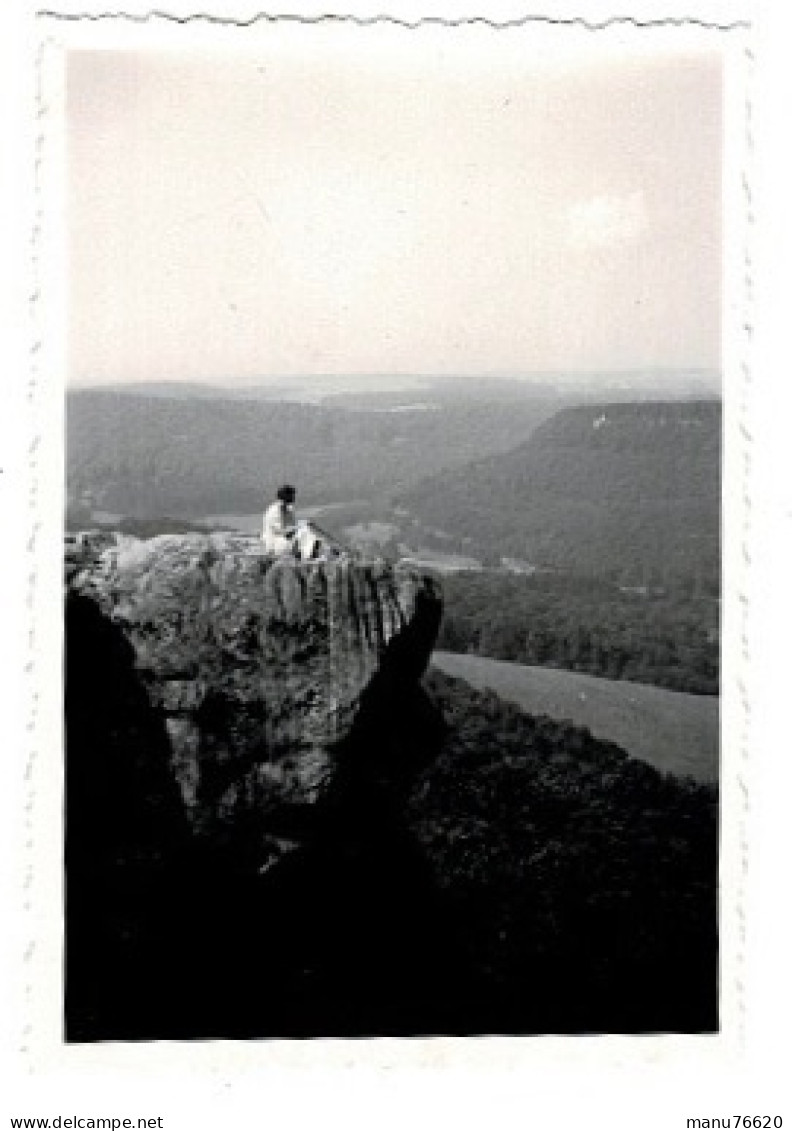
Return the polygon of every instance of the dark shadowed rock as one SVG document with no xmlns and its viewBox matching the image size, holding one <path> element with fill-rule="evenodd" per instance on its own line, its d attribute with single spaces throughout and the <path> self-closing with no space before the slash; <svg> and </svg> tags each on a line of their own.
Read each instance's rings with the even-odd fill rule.
<svg viewBox="0 0 792 1131">
<path fill-rule="evenodd" d="M 408 568 L 394 568 L 384 563 L 272 561 L 256 540 L 233 535 L 195 535 L 139 539 L 121 536 L 83 537 L 68 548 L 69 595 L 90 603 L 79 617 L 83 631 L 95 631 L 103 618 L 107 622 L 82 660 L 99 671 L 106 662 L 106 638 L 115 635 L 126 644 L 139 693 L 167 735 L 167 761 L 190 826 L 202 837 L 232 839 L 241 827 L 249 835 L 298 834 L 306 812 L 330 802 L 355 755 L 356 728 L 365 727 L 367 714 L 397 710 L 399 696 L 414 694 L 429 658 L 440 621 L 440 600 L 433 580 Z M 390 766 L 380 750 L 363 772 L 399 775 L 412 757 L 411 751 L 389 750 Z"/>
<path fill-rule="evenodd" d="M 420 683 L 437 634 L 442 602 L 432 579 L 379 562 L 273 563 L 256 540 L 232 535 L 165 536 L 148 540 L 86 533 L 67 543 L 66 701 L 67 1033 L 69 1039 L 290 1035 L 361 1030 L 398 1015 L 411 992 L 425 997 L 437 980 L 432 959 L 432 887 L 398 817 L 404 792 L 438 750 L 442 723 Z"/>
</svg>

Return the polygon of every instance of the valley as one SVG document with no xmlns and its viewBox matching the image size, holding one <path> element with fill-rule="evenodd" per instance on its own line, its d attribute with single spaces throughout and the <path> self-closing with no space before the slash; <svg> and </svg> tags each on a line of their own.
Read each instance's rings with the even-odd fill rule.
<svg viewBox="0 0 792 1131">
<path fill-rule="evenodd" d="M 418 377 L 368 384 L 362 380 L 278 383 L 259 390 L 163 385 L 79 390 L 68 395 L 68 528 L 93 525 L 148 537 L 162 531 L 230 529 L 258 536 L 264 507 L 279 481 L 298 485 L 298 510 L 343 545 L 364 556 L 409 561 L 443 576 L 446 601 L 440 649 L 700 695 L 719 691 L 721 403 L 715 398 L 701 399 L 701 383 L 669 399 L 673 382 L 615 381 L 602 386 L 611 399 L 595 399 L 586 383 L 555 382 L 547 375 L 530 383 L 504 379 L 458 381 Z"/>
</svg>

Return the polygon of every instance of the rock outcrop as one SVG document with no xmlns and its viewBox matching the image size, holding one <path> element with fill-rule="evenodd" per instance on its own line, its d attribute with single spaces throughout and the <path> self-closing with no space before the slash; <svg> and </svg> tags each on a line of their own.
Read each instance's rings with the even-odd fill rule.
<svg viewBox="0 0 792 1131">
<path fill-rule="evenodd" d="M 411 569 L 381 563 L 273 561 L 256 540 L 232 534 L 163 536 L 146 541 L 122 536 L 77 536 L 67 550 L 70 632 L 81 637 L 80 662 L 97 671 L 108 662 L 106 636 L 114 635 L 129 649 L 130 679 L 164 729 L 167 740 L 167 768 L 178 788 L 185 816 L 196 836 L 233 840 L 240 827 L 263 838 L 293 836 L 302 829 L 306 813 L 336 799 L 350 775 L 398 779 L 421 752 L 393 749 L 385 732 L 364 760 L 357 741 L 375 713 L 383 725 L 393 726 L 424 672 L 437 634 L 441 605 L 435 582 Z"/>
<path fill-rule="evenodd" d="M 134 1036 L 299 1034 L 333 1013 L 316 987 L 302 1011 L 293 1001 L 311 982 L 305 968 L 332 968 L 333 995 L 349 976 L 353 938 L 365 938 L 379 900 L 384 924 L 370 955 L 380 961 L 420 902 L 399 829 L 398 808 L 417 771 L 437 754 L 442 720 L 420 685 L 439 627 L 442 600 L 432 578 L 378 561 L 274 562 L 255 539 L 223 534 L 138 538 L 88 533 L 70 539 L 66 555 L 67 1032 L 75 1039 Z M 409 916 L 399 910 L 398 887 L 410 903 Z M 345 920 L 343 944 L 333 919 Z M 312 959 L 300 959 L 309 938 Z M 383 890 L 371 897 L 375 874 Z"/>
<path fill-rule="evenodd" d="M 249 538 L 198 535 L 139 540 L 104 535 L 76 538 L 67 550 L 66 755 L 66 1036 L 69 1041 L 404 1036 L 434 1034 L 710 1031 L 717 1026 L 717 804 L 713 789 L 665 776 L 568 723 L 532 715 L 434 671 L 421 680 L 440 618 L 440 598 L 431 579 L 381 563 L 273 564 Z"/>
</svg>

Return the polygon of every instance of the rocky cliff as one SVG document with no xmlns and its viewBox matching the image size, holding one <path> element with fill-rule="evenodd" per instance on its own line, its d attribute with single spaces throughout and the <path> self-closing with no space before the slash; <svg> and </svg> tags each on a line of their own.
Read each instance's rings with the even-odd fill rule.
<svg viewBox="0 0 792 1131">
<path fill-rule="evenodd" d="M 224 913 L 238 962 L 241 932 L 259 935 L 261 908 L 247 921 L 262 893 L 241 890 L 228 902 L 233 885 L 278 884 L 289 860 L 360 843 L 362 829 L 387 824 L 405 786 L 436 751 L 441 721 L 419 685 L 438 632 L 441 598 L 432 578 L 379 561 L 295 563 L 268 558 L 257 540 L 235 535 L 167 535 L 145 541 L 119 535 L 82 534 L 67 544 L 67 859 L 71 958 L 70 993 L 75 1029 L 100 1036 L 107 994 L 117 995 L 118 978 L 106 972 L 108 952 L 129 932 L 134 938 L 113 961 L 136 969 L 132 982 L 147 981 L 153 951 L 172 945 L 175 907 L 183 921 L 194 917 L 197 899 L 211 919 Z M 193 922 L 190 946 L 207 925 Z M 118 932 L 111 924 L 114 915 L 127 925 Z"/>
<path fill-rule="evenodd" d="M 276 829 L 287 832 L 290 815 L 327 803 L 356 758 L 358 740 L 374 713 L 393 726 L 424 672 L 438 631 L 441 603 L 434 581 L 407 568 L 392 568 L 384 563 L 272 561 L 257 540 L 234 535 L 161 536 L 147 541 L 122 536 L 76 537 L 67 552 L 70 631 L 78 637 L 80 672 L 69 675 L 89 680 L 111 661 L 110 645 L 127 654 L 127 687 L 116 685 L 115 694 L 138 697 L 161 723 L 167 747 L 164 770 L 177 785 L 184 814 L 196 835 L 234 837 L 236 829 L 257 827 L 262 838 Z M 416 754 L 384 742 L 355 770 L 368 779 L 375 775 L 401 776 Z"/>
<path fill-rule="evenodd" d="M 348 1037 L 427 1034 L 709 1031 L 717 1026 L 717 804 L 714 789 L 662 775 L 569 723 L 532 715 L 434 671 L 421 679 L 437 630 L 442 605 L 434 582 L 418 573 L 377 563 L 274 564 L 252 539 L 212 534 L 139 540 L 102 534 L 75 538 L 67 550 L 66 717 L 66 1035 L 68 1040 Z"/>
</svg>

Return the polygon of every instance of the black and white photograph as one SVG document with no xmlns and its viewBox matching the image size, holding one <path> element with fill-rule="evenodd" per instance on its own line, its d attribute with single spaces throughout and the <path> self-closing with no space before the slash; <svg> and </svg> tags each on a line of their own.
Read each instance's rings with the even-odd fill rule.
<svg viewBox="0 0 792 1131">
<path fill-rule="evenodd" d="M 549 1 L 534 12 L 504 0 L 491 12 L 469 0 L 320 9 L 309 0 L 286 0 L 279 10 L 122 6 L 62 0 L 0 12 L 0 143 L 4 398 L 0 421 L 3 718 L 1 1074 L 11 1127 L 79 1131 L 343 1128 L 376 1131 L 429 1126 L 665 1131 L 783 1126 L 789 992 L 787 687 L 792 505 L 785 368 L 789 176 L 774 161 L 783 149 L 784 20 L 764 2 L 647 0 L 641 10 Z"/>
<path fill-rule="evenodd" d="M 66 1042 L 717 1033 L 720 1025 L 718 872 L 721 573 L 724 49 L 720 38 L 649 40 L 638 31 L 548 39 L 521 33 L 481 47 L 481 34 L 427 27 L 412 35 L 343 27 L 322 37 L 292 29 L 261 37 L 253 50 L 73 49 L 65 58 L 67 289 L 65 580 L 65 949 L 63 1019 Z"/>
</svg>

